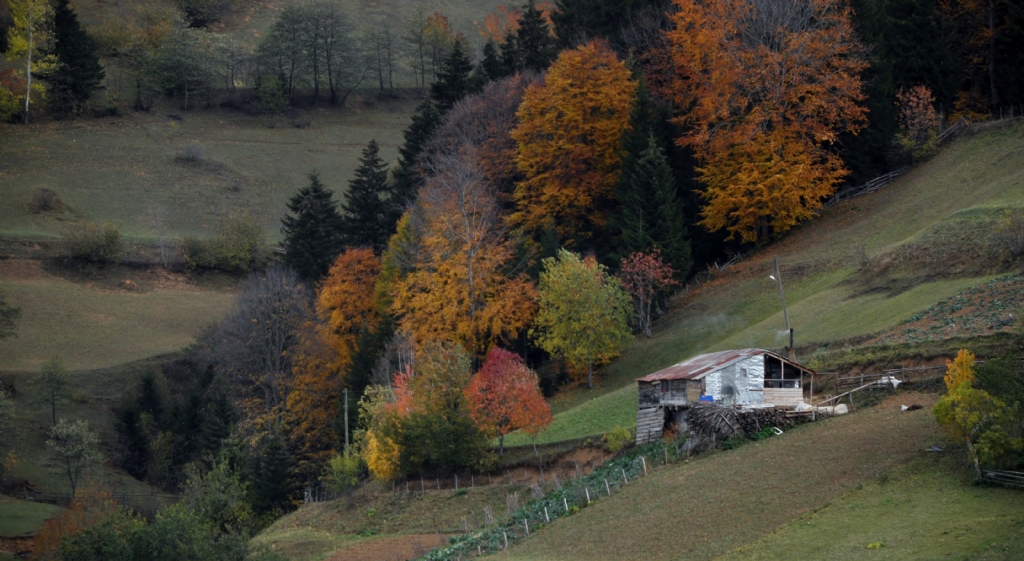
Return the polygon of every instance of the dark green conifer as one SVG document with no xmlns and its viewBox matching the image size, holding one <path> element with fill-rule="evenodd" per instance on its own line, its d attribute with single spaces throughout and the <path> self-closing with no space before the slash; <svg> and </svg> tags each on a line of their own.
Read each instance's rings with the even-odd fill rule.
<svg viewBox="0 0 1024 561">
<path fill-rule="evenodd" d="M 501 57 L 498 47 L 493 40 L 488 40 L 483 49 L 483 59 L 481 63 L 481 67 L 482 71 L 488 80 L 496 80 L 505 77 L 507 73 L 506 69 Z"/>
<path fill-rule="evenodd" d="M 661 249 L 663 257 L 676 270 L 678 277 L 685 278 L 693 264 L 690 240 L 687 235 L 688 216 L 680 194 L 676 178 L 677 172 L 673 170 L 666 155 L 667 149 L 673 147 L 667 108 L 654 102 L 645 81 L 641 79 L 630 115 L 630 128 L 623 136 L 622 142 L 624 154 L 615 195 L 620 206 L 611 218 L 611 227 L 616 238 L 615 257 L 622 258 L 635 251 L 648 251 L 655 247 Z"/>
<path fill-rule="evenodd" d="M 463 44 L 465 39 L 459 35 L 455 41 L 451 53 L 443 62 L 436 82 L 431 85 L 430 95 L 441 113 L 447 112 L 461 99 L 475 90 L 475 84 L 472 75 L 474 66 L 467 53 Z"/>
<path fill-rule="evenodd" d="M 516 70 L 532 70 L 538 72 L 545 71 L 557 55 L 554 39 L 551 35 L 549 27 L 543 16 L 542 12 L 536 8 L 534 0 L 529 0 L 524 7 L 519 27 L 516 33 L 517 61 Z"/>
<path fill-rule="evenodd" d="M 364 246 L 373 248 L 378 251 L 386 245 L 390 232 L 390 227 L 387 223 L 388 187 L 387 181 L 388 165 L 379 157 L 379 145 L 372 139 L 364 150 L 358 167 L 341 204 L 342 210 L 341 226 L 344 243 L 348 246 Z"/>
<path fill-rule="evenodd" d="M 68 0 L 59 0 L 54 8 L 52 54 L 56 57 L 57 63 L 53 69 L 40 77 L 49 84 L 51 108 L 55 115 L 59 117 L 73 116 L 79 113 L 95 91 L 99 89 L 105 73 L 97 55 L 97 47 L 95 42 L 85 31 L 79 23 L 77 16 L 70 6 Z"/>
<path fill-rule="evenodd" d="M 416 167 L 418 157 L 441 121 L 441 115 L 433 101 L 429 97 L 420 103 L 410 125 L 403 133 L 404 143 L 399 149 L 399 162 L 394 170 L 390 196 L 387 203 L 385 224 L 389 235 L 394 233 L 398 221 L 408 205 L 414 201 L 421 182 L 421 177 Z"/>
<path fill-rule="evenodd" d="M 315 171 L 309 174 L 310 185 L 299 190 L 288 203 L 288 208 L 291 214 L 282 218 L 282 231 L 284 238 L 284 262 L 295 271 L 306 282 L 317 282 L 326 276 L 336 257 L 343 250 L 342 227 L 342 220 L 331 192 L 325 188 Z"/>
<path fill-rule="evenodd" d="M 251 503 L 254 509 L 262 513 L 278 511 L 286 512 L 292 509 L 292 496 L 296 489 L 294 474 L 294 461 L 287 448 L 283 436 L 277 431 L 273 431 L 266 439 L 259 454 L 254 459 L 250 466 L 249 480 L 251 484 L 250 491 L 252 495 Z"/>
</svg>

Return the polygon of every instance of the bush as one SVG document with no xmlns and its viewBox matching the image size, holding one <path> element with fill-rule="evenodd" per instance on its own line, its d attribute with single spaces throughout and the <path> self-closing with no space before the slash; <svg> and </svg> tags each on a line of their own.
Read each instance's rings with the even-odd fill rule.
<svg viewBox="0 0 1024 561">
<path fill-rule="evenodd" d="M 62 239 L 64 257 L 76 261 L 95 264 L 105 264 L 119 261 L 125 252 L 119 228 L 111 222 L 106 222 L 101 226 L 92 222 L 79 222 L 67 225 Z"/>
<path fill-rule="evenodd" d="M 207 240 L 188 237 L 182 241 L 182 248 L 186 264 L 192 268 L 222 269 L 228 271 L 242 271 L 260 267 L 266 263 L 268 257 L 262 229 L 256 221 L 250 217 L 228 220 L 220 229 L 216 236 Z"/>
<path fill-rule="evenodd" d="M 1005 221 L 997 227 L 996 234 L 998 238 L 1004 245 L 1013 258 L 1018 258 L 1024 256 L 1024 209 L 1018 209 L 1008 212 Z"/>
<path fill-rule="evenodd" d="M 178 161 L 195 164 L 200 164 L 206 161 L 207 154 L 206 149 L 198 143 L 190 143 L 181 147 L 176 158 Z"/>
<path fill-rule="evenodd" d="M 65 205 L 60 196 L 55 192 L 49 189 L 43 188 L 35 188 L 32 193 L 32 198 L 29 204 L 29 209 L 31 213 L 36 214 L 53 211 L 59 211 L 63 209 Z"/>
<path fill-rule="evenodd" d="M 328 462 L 324 479 L 325 484 L 332 490 L 336 492 L 343 493 L 354 487 L 358 484 L 360 477 L 364 472 L 361 457 L 357 454 L 352 454 L 347 456 L 340 454 L 335 454 Z"/>
<path fill-rule="evenodd" d="M 606 449 L 613 454 L 617 453 L 627 447 L 633 440 L 633 435 L 629 429 L 622 427 L 616 427 L 602 438 Z"/>
</svg>

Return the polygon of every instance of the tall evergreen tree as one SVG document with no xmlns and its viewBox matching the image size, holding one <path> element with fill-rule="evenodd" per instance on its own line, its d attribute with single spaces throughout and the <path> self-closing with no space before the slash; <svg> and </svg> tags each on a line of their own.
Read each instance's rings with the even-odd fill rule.
<svg viewBox="0 0 1024 561">
<path fill-rule="evenodd" d="M 611 232 L 614 238 L 611 259 L 617 261 L 635 251 L 646 251 L 654 247 L 661 248 L 663 255 L 680 277 L 685 277 L 692 266 L 693 261 L 687 226 L 698 219 L 696 213 L 689 212 L 683 200 L 680 178 L 693 171 L 684 154 L 672 153 L 682 151 L 672 140 L 676 135 L 670 120 L 671 111 L 653 99 L 645 81 L 641 78 L 630 114 L 630 128 L 623 134 L 622 143 L 624 154 L 615 195 L 620 208 L 611 217 Z M 669 153 L 673 154 L 680 168 L 675 170 L 670 163 Z"/>
<path fill-rule="evenodd" d="M 450 54 L 444 61 L 438 73 L 438 79 L 431 87 L 430 95 L 441 113 L 448 111 L 457 102 L 467 95 L 474 92 L 477 86 L 472 79 L 472 74 L 474 66 L 467 53 L 463 44 L 466 40 L 459 35 L 455 41 Z"/>
<path fill-rule="evenodd" d="M 249 479 L 251 483 L 252 506 L 259 512 L 288 511 L 292 508 L 291 498 L 296 488 L 294 476 L 294 460 L 287 449 L 283 436 L 277 431 L 273 431 L 267 438 L 259 454 L 254 457 L 250 465 Z"/>
<path fill-rule="evenodd" d="M 325 277 L 331 265 L 344 246 L 342 235 L 342 220 L 331 192 L 324 187 L 316 171 L 309 174 L 310 185 L 299 190 L 289 201 L 288 208 L 292 215 L 286 216 L 282 219 L 282 230 L 285 250 L 284 261 L 291 268 L 306 282 L 316 282 Z"/>
<path fill-rule="evenodd" d="M 385 223 L 389 235 L 395 232 L 397 222 L 409 204 L 414 200 L 421 182 L 421 177 L 416 167 L 418 158 L 424 147 L 441 121 L 441 115 L 433 101 L 428 97 L 420 103 L 410 125 L 403 133 L 404 143 L 399 149 L 399 163 L 393 171 L 393 180 L 387 205 Z"/>
<path fill-rule="evenodd" d="M 648 251 L 655 247 L 660 249 L 666 261 L 673 267 L 678 277 L 685 278 L 692 265 L 692 258 L 690 244 L 686 237 L 686 227 L 684 209 L 676 189 L 673 173 L 661 148 L 653 135 L 648 136 L 646 148 L 635 156 L 629 155 L 623 163 L 617 194 L 621 207 L 613 219 L 620 232 L 618 251 L 621 258 L 633 252 Z"/>
<path fill-rule="evenodd" d="M 516 45 L 518 63 L 515 70 L 530 70 L 541 72 L 547 69 L 557 56 L 557 51 L 554 38 L 551 34 L 550 29 L 541 11 L 536 8 L 534 0 L 529 0 L 523 9 L 520 25 L 516 33 Z"/>
<path fill-rule="evenodd" d="M 372 139 L 364 150 L 358 167 L 341 204 L 342 210 L 342 220 L 341 224 L 343 241 L 348 246 L 367 246 L 379 251 L 386 245 L 390 232 L 390 226 L 387 222 L 388 188 L 387 182 L 388 166 L 379 156 L 379 145 Z"/>
<path fill-rule="evenodd" d="M 58 0 L 54 10 L 52 54 L 56 56 L 57 64 L 41 78 L 49 84 L 51 107 L 56 116 L 64 117 L 78 114 L 99 86 L 106 75 L 98 57 L 96 43 L 85 31 L 80 24 L 76 15 L 69 4 L 69 0 Z"/>
<path fill-rule="evenodd" d="M 504 77 L 508 75 L 505 65 L 501 58 L 501 54 L 497 46 L 493 40 L 488 40 L 484 46 L 482 51 L 483 57 L 481 64 L 482 71 L 488 80 L 496 80 Z"/>
</svg>

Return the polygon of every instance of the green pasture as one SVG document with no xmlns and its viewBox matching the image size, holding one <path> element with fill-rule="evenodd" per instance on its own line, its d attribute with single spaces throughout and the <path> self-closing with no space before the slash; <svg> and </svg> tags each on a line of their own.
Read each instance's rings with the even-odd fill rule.
<svg viewBox="0 0 1024 561">
<path fill-rule="evenodd" d="M 54 516 L 60 511 L 59 507 L 53 505 L 21 500 L 0 496 L 0 538 L 22 538 L 32 536 L 43 522 Z"/>
</svg>

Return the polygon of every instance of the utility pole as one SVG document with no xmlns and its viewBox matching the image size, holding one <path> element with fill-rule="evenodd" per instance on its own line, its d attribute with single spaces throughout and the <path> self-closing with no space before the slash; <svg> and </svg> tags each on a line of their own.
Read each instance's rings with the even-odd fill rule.
<svg viewBox="0 0 1024 561">
<path fill-rule="evenodd" d="M 348 390 L 347 388 L 343 390 L 344 400 L 344 419 L 345 439 L 345 443 L 344 452 L 346 457 L 350 456 L 349 455 L 349 426 L 348 403 Z"/>
<path fill-rule="evenodd" d="M 790 325 L 781 276 L 777 256 L 773 256 L 774 261 L 775 275 L 769 277 L 777 283 L 779 291 L 786 328 L 789 337 L 788 356 L 789 359 L 795 361 L 795 354 L 793 336 L 793 330 Z"/>
</svg>

